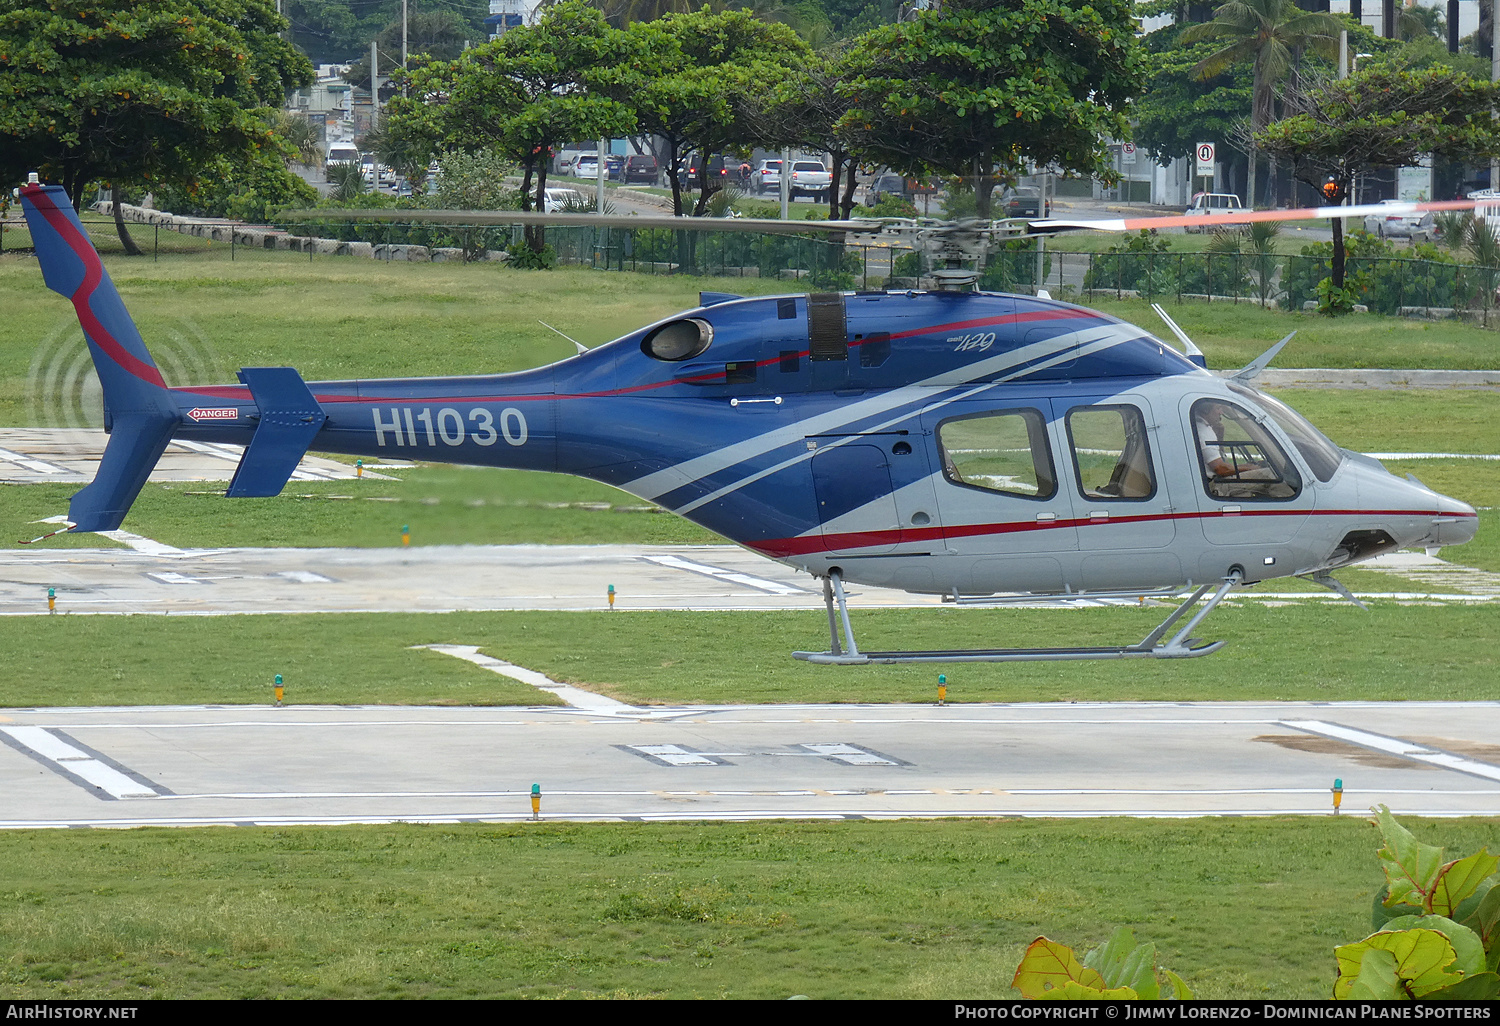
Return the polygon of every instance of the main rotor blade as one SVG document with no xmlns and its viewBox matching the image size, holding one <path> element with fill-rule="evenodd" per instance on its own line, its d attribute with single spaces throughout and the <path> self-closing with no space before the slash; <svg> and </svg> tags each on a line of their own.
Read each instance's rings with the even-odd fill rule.
<svg viewBox="0 0 1500 1026">
<path fill-rule="evenodd" d="M 1205 216 L 1174 215 L 1116 219 L 1080 220 L 1055 218 L 1028 221 L 1030 231 L 1041 233 L 1075 230 L 1092 230 L 1115 232 L 1174 227 L 1212 227 L 1223 225 L 1304 220 L 1324 220 L 1361 218 L 1374 214 L 1382 216 L 1401 216 L 1439 211 L 1472 210 L 1478 202 L 1494 202 L 1467 200 L 1369 204 L 1354 206 L 1334 206 L 1280 210 L 1239 210 Z"/>
<path fill-rule="evenodd" d="M 354 209 L 304 210 L 287 211 L 278 218 L 283 223 L 316 220 L 357 220 L 408 223 L 432 223 L 474 225 L 525 225 L 731 231 L 790 234 L 813 232 L 875 233 L 882 229 L 882 221 L 873 219 L 855 219 L 843 221 L 787 221 L 767 219 L 729 218 L 659 215 L 620 215 L 614 214 L 406 209 L 364 210 Z"/>
</svg>

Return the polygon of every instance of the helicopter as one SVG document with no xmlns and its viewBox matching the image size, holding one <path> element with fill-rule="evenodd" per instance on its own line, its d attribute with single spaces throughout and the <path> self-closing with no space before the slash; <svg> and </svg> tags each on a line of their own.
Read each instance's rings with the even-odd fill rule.
<svg viewBox="0 0 1500 1026">
<path fill-rule="evenodd" d="M 1396 548 L 1462 545 L 1476 533 L 1476 510 L 1331 442 L 1306 419 L 1251 383 L 1288 339 L 1227 379 L 1206 371 L 1203 355 L 1158 306 L 1183 352 L 1135 324 L 1048 297 L 977 292 L 961 261 L 994 240 L 1103 224 L 1115 230 L 1173 223 L 1173 218 L 938 226 L 929 223 L 823 222 L 825 230 L 894 233 L 923 242 L 946 262 L 933 288 L 746 297 L 705 291 L 699 305 L 547 366 L 503 375 L 307 382 L 291 367 L 246 367 L 233 385 L 167 386 L 62 188 L 32 177 L 19 193 L 46 284 L 75 305 L 102 388 L 108 442 L 95 480 L 72 497 L 65 531 L 117 529 L 165 448 L 174 439 L 245 446 L 228 497 L 278 495 L 307 450 L 566 473 L 600 481 L 664 507 L 762 555 L 821 578 L 831 647 L 794 656 L 824 664 L 1199 657 L 1223 646 L 1190 635 L 1233 589 L 1288 575 L 1309 578 L 1354 600 L 1331 573 Z M 887 587 L 969 603 L 1184 595 L 1163 622 L 1138 642 L 1115 646 L 860 652 L 850 621 L 845 584 Z M 1244 220 L 1322 216 L 1322 212 L 1246 212 Z M 494 218 L 568 222 L 580 216 L 505 213 Z"/>
</svg>

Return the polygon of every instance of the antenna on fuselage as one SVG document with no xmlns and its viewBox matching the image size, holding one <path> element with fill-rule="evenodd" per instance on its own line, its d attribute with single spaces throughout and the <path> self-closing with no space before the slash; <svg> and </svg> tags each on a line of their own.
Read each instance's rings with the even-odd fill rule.
<svg viewBox="0 0 1500 1026">
<path fill-rule="evenodd" d="M 567 335 L 563 332 L 544 321 L 539 320 L 538 322 L 569 341 L 573 343 L 577 350 L 577 354 L 581 354 L 589 351 L 588 347 Z"/>
<path fill-rule="evenodd" d="M 1152 308 L 1164 322 L 1184 346 L 1184 353 L 1191 362 L 1201 367 L 1206 367 L 1206 360 L 1202 352 L 1159 304 L 1153 303 Z"/>
<path fill-rule="evenodd" d="M 1245 367 L 1229 376 L 1230 380 L 1239 381 L 1249 384 L 1271 361 L 1296 333 L 1295 329 L 1280 341 Z"/>
</svg>

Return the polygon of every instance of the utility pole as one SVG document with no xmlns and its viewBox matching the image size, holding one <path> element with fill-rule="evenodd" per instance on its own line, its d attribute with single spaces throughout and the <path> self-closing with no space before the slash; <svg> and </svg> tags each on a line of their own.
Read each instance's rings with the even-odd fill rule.
<svg viewBox="0 0 1500 1026">
<path fill-rule="evenodd" d="M 1491 49 L 1492 81 L 1500 81 L 1500 11 L 1495 10 L 1492 4 L 1491 29 Z M 1500 161 L 1492 161 L 1490 167 L 1490 190 L 1495 190 L 1500 184 Z"/>
<path fill-rule="evenodd" d="M 408 0 L 402 0 L 402 38 L 401 65 L 403 73 L 407 70 L 408 54 Z M 406 86 L 403 79 L 402 96 L 406 97 Z"/>
<path fill-rule="evenodd" d="M 371 127 L 373 128 L 378 120 L 379 108 L 378 85 L 378 57 L 377 42 L 372 39 L 371 48 L 371 98 L 372 110 Z"/>
</svg>

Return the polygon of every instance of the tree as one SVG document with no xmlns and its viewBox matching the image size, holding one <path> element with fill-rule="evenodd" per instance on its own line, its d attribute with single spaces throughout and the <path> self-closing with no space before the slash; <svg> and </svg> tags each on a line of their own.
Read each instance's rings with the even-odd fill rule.
<svg viewBox="0 0 1500 1026">
<path fill-rule="evenodd" d="M 448 60 L 457 58 L 476 33 L 471 26 L 451 10 L 409 11 L 407 21 L 407 55 L 425 54 L 432 58 Z M 384 26 L 375 38 L 382 72 L 387 75 L 401 62 L 402 23 L 399 17 Z M 344 76 L 346 82 L 368 84 L 370 80 L 369 46 L 366 42 L 357 60 L 351 63 Z M 381 89 L 382 97 L 388 95 L 386 87 Z"/>
<path fill-rule="evenodd" d="M 1347 24 L 1342 17 L 1326 13 L 1302 11 L 1293 0 L 1229 0 L 1216 9 L 1214 21 L 1188 27 L 1181 36 L 1182 43 L 1227 40 L 1224 46 L 1199 63 L 1195 70 L 1201 81 L 1208 81 L 1235 64 L 1252 63 L 1253 75 L 1250 129 L 1252 137 L 1270 122 L 1276 88 L 1294 64 L 1294 51 L 1309 48 L 1327 53 L 1336 48 L 1340 32 Z M 1246 205 L 1255 207 L 1256 154 L 1254 144 L 1249 148 Z"/>
<path fill-rule="evenodd" d="M 607 91 L 635 108 L 641 130 L 663 138 L 665 151 L 656 153 L 672 184 L 675 216 L 683 213 L 682 184 L 675 172 L 678 158 L 695 149 L 700 153 L 696 214 L 703 214 L 709 201 L 707 158 L 714 153 L 751 146 L 765 140 L 758 137 L 771 89 L 811 52 L 788 26 L 763 22 L 744 11 L 715 11 L 707 7 L 693 13 L 668 15 L 651 22 L 634 22 L 627 31 L 632 40 L 632 61 L 609 77 Z"/>
<path fill-rule="evenodd" d="M 446 148 L 474 152 L 490 149 L 523 168 L 522 210 L 543 209 L 546 178 L 553 150 L 570 141 L 627 135 L 635 126 L 635 114 L 628 105 L 589 88 L 595 77 L 625 61 L 631 42 L 627 34 L 608 25 L 599 11 L 577 0 L 552 5 L 536 25 L 514 28 L 495 41 L 468 50 L 456 61 L 434 63 L 412 71 L 408 99 L 396 98 L 390 104 L 387 128 L 403 138 L 426 138 L 433 154 Z M 541 227 L 527 227 L 526 240 L 533 253 L 542 254 L 545 244 Z"/>
<path fill-rule="evenodd" d="M 206 176 L 221 176 L 226 163 L 277 173 L 260 155 L 265 146 L 281 153 L 259 108 L 282 105 L 286 89 L 311 82 L 311 65 L 276 34 L 286 27 L 272 0 L 163 0 L 150 4 L 85 2 L 81 0 L 0 0 L 0 133 L 0 179 L 13 183 L 32 170 L 62 183 L 77 206 L 88 183 L 104 178 L 114 184 L 117 201 L 121 184 L 192 186 Z M 128 252 L 135 250 L 118 215 L 117 223 Z"/>
<path fill-rule="evenodd" d="M 1131 107 L 1135 141 L 1165 167 L 1172 159 L 1192 157 L 1196 144 L 1203 141 L 1227 142 L 1233 137 L 1235 125 L 1246 117 L 1251 105 L 1251 76 L 1248 68 L 1234 65 L 1205 84 L 1192 71 L 1211 51 L 1211 42 L 1185 46 L 1179 42 L 1184 27 L 1176 24 L 1144 36 L 1143 66 L 1150 86 Z M 1241 171 L 1237 164 L 1225 171 L 1231 179 Z M 1219 191 L 1230 191 L 1220 185 Z"/>
<path fill-rule="evenodd" d="M 936 171 L 975 181 L 979 217 L 989 217 L 992 192 L 1000 176 L 1022 174 L 1028 164 L 1114 179 L 1105 138 L 1129 138 L 1125 104 L 1144 87 L 1129 0 L 953 0 L 908 22 L 876 28 L 855 41 L 849 58 L 861 72 L 839 91 L 851 107 L 838 122 L 839 131 L 864 158 L 911 176 Z"/>
<path fill-rule="evenodd" d="M 1342 79 L 1309 81 L 1302 89 L 1286 92 L 1283 101 L 1289 115 L 1256 135 L 1256 144 L 1270 153 L 1291 160 L 1294 176 L 1320 190 L 1332 204 L 1340 204 L 1350 193 L 1356 175 L 1366 170 L 1412 166 L 1427 152 L 1444 159 L 1485 162 L 1500 155 L 1500 86 L 1440 66 L 1416 71 L 1390 66 L 1373 66 Z M 1343 289 L 1345 253 L 1341 220 L 1334 220 L 1333 287 Z"/>
<path fill-rule="evenodd" d="M 860 72 L 848 60 L 848 45 L 837 44 L 819 53 L 817 60 L 804 62 L 773 86 L 770 99 L 764 105 L 765 127 L 759 134 L 763 141 L 799 145 L 829 154 L 829 165 L 832 176 L 828 196 L 830 218 L 848 217 L 852 208 L 859 159 L 836 128 L 847 108 L 838 91 Z"/>
</svg>

